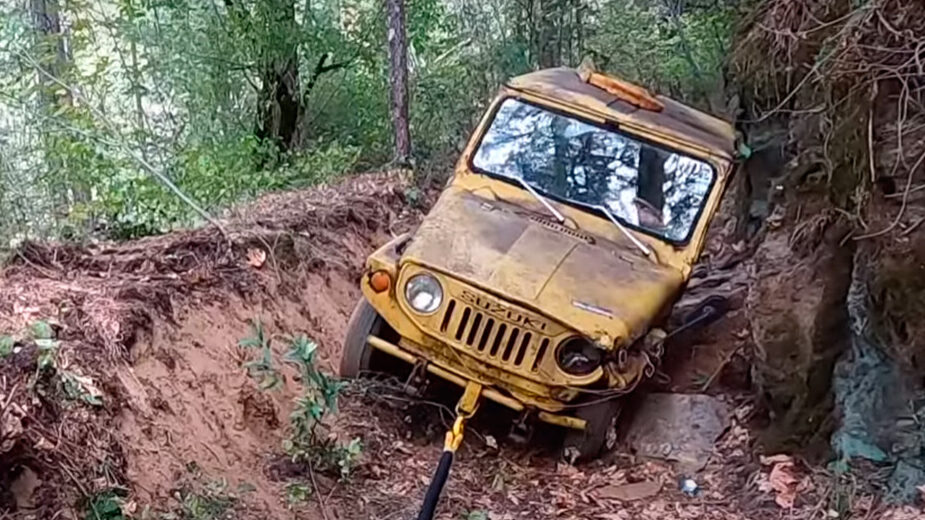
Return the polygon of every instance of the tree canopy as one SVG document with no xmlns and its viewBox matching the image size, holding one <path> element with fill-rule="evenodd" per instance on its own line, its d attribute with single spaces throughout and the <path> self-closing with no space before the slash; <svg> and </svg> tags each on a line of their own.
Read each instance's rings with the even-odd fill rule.
<svg viewBox="0 0 925 520">
<path fill-rule="evenodd" d="M 272 190 L 304 186 L 352 172 L 377 168 L 392 160 L 394 134 L 390 109 L 386 2 L 375 0 L 16 0 L 0 4 L 0 149 L 0 249 L 29 238 L 133 237 L 193 224 L 225 205 Z M 445 175 L 490 96 L 507 77 L 542 67 L 578 64 L 588 56 L 600 67 L 706 108 L 717 108 L 723 89 L 723 65 L 735 2 L 702 3 L 680 0 L 405 0 L 403 5 L 407 35 L 407 64 L 411 153 L 418 170 L 428 175 Z"/>
</svg>

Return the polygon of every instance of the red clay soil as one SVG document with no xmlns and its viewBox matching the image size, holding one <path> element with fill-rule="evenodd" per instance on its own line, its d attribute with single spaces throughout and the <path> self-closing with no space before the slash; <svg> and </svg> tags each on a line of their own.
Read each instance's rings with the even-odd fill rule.
<svg viewBox="0 0 925 520">
<path fill-rule="evenodd" d="M 16 337 L 16 348 L 0 364 L 0 518 L 93 519 L 90 497 L 118 494 L 126 518 L 239 519 L 405 519 L 414 517 L 442 447 L 442 433 L 449 416 L 440 398 L 414 399 L 386 384 L 360 382 L 346 389 L 330 429 L 332 436 L 345 441 L 359 436 L 364 446 L 359 463 L 349 477 L 290 470 L 280 446 L 288 432 L 289 416 L 300 385 L 291 369 L 283 368 L 284 384 L 276 391 L 260 391 L 243 364 L 253 358 L 236 344 L 250 332 L 250 320 L 259 319 L 272 337 L 303 332 L 319 344 L 322 367 L 332 372 L 338 361 L 347 320 L 358 297 L 359 275 L 366 255 L 393 235 L 411 229 L 422 215 L 405 204 L 403 184 L 395 174 L 360 176 L 333 187 L 267 196 L 226 215 L 222 232 L 212 227 L 124 243 L 85 246 L 26 244 L 11 258 L 0 276 L 0 333 Z M 796 461 L 788 474 L 797 493 L 794 509 L 784 510 L 775 501 L 781 476 L 759 461 L 748 425 L 754 409 L 747 396 L 725 392 L 720 369 L 746 339 L 737 320 L 717 323 L 693 341 L 714 360 L 674 373 L 684 390 L 709 381 L 691 374 L 717 375 L 708 387 L 737 406 L 736 420 L 703 473 L 695 476 L 703 491 L 691 498 L 678 491 L 678 476 L 667 463 L 641 460 L 621 450 L 586 466 L 570 467 L 557 461 L 555 430 L 541 430 L 530 447 L 513 445 L 502 436 L 505 426 L 483 418 L 470 429 L 441 502 L 439 518 L 723 519 L 824 518 L 835 495 L 850 501 L 856 518 L 921 518 L 915 510 L 884 510 L 853 487 L 837 486 L 824 472 Z M 41 344 L 27 328 L 40 319 L 52 325 L 58 342 L 52 369 L 36 370 Z M 98 393 L 102 406 L 82 402 L 79 396 Z M 67 391 L 63 374 L 78 382 L 79 392 Z M 273 353 L 282 356 L 283 341 L 276 341 Z M 311 491 L 301 499 L 294 491 Z"/>
</svg>

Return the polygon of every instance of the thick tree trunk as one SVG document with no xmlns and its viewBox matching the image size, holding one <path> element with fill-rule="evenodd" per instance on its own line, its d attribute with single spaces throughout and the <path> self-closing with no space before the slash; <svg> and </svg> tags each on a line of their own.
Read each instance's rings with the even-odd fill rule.
<svg viewBox="0 0 925 520">
<path fill-rule="evenodd" d="M 35 38 L 34 55 L 36 63 L 36 79 L 39 90 L 40 110 L 50 117 L 59 117 L 61 109 L 73 106 L 70 81 L 72 62 L 68 47 L 67 35 L 61 23 L 59 0 L 30 0 L 30 8 Z M 68 156 L 60 151 L 68 137 L 60 134 L 42 132 L 42 140 L 45 147 L 45 164 L 47 168 L 46 174 L 60 181 L 50 199 L 61 206 L 60 211 L 65 214 L 69 212 L 73 204 L 90 200 L 91 189 L 80 178 L 80 172 L 72 171 L 67 161 Z M 93 227 L 92 218 L 85 221 L 86 230 Z M 62 89 L 62 84 L 69 86 Z"/>
<path fill-rule="evenodd" d="M 267 51 L 266 62 L 264 66 L 261 91 L 259 97 L 258 126 L 257 137 L 274 141 L 281 151 L 289 151 L 298 147 L 300 139 L 299 126 L 303 110 L 299 71 L 299 59 L 298 46 L 294 44 L 287 48 L 278 50 L 271 47 Z M 277 14 L 270 20 L 285 34 L 290 36 L 297 31 L 295 4 L 295 0 L 279 0 Z"/>
<path fill-rule="evenodd" d="M 36 71 L 38 82 L 42 87 L 43 98 L 48 105 L 71 104 L 70 93 L 65 89 L 60 89 L 54 79 L 65 80 L 64 75 L 70 61 L 67 49 L 66 38 L 61 26 L 58 0 L 31 0 L 30 8 L 36 36 L 36 57 L 42 68 Z"/>
<path fill-rule="evenodd" d="M 257 137 L 273 140 L 281 151 L 290 151 L 298 145 L 298 125 L 302 110 L 297 62 L 297 56 L 291 56 L 288 60 L 271 64 L 264 73 L 262 92 L 260 96 L 261 103 L 260 112 L 260 126 Z"/>
<path fill-rule="evenodd" d="M 393 123 L 394 137 L 394 161 L 399 164 L 406 164 L 410 162 L 411 154 L 411 142 L 409 125 L 407 42 L 405 26 L 404 0 L 387 0 L 387 17 L 390 66 L 391 111 Z"/>
</svg>

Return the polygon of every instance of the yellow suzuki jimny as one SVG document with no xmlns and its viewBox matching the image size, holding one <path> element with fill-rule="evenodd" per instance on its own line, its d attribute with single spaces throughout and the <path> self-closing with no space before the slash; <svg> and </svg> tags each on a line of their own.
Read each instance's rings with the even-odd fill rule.
<svg viewBox="0 0 925 520">
<path fill-rule="evenodd" d="M 369 257 L 361 283 L 363 295 L 351 318 L 341 365 L 342 376 L 354 377 L 400 360 L 411 378 L 438 376 L 516 411 L 521 425 L 537 420 L 567 428 L 563 454 L 571 460 L 594 457 L 614 445 L 621 398 L 652 373 L 661 353 L 660 328 L 689 278 L 734 164 L 735 132 L 729 123 L 624 81 L 593 72 L 558 67 L 512 78 L 501 90 L 472 136 L 444 192 L 415 232 L 394 239 Z"/>
</svg>

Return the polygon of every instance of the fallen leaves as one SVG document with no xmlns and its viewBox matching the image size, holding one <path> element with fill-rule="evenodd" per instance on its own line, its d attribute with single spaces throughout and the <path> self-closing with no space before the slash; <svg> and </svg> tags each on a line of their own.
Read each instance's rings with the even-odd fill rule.
<svg viewBox="0 0 925 520">
<path fill-rule="evenodd" d="M 3 407 L 0 411 L 0 455 L 10 450 L 23 434 L 24 430 L 22 419 L 26 418 L 26 413 L 18 404 L 10 402 L 12 398 L 12 391 L 6 403 L 0 402 Z M 5 397 L 0 393 L 0 399 Z"/>
<path fill-rule="evenodd" d="M 255 268 L 261 268 L 265 264 L 267 257 L 267 253 L 261 249 L 253 248 L 249 248 L 246 253 L 248 265 Z"/>
<path fill-rule="evenodd" d="M 595 493 L 598 498 L 609 499 L 614 499 L 622 501 L 633 501 L 654 496 L 660 491 L 662 486 L 660 482 L 656 481 L 641 481 L 643 482 L 630 483 L 618 485 L 607 485 L 597 489 Z"/>
<path fill-rule="evenodd" d="M 775 492 L 775 503 L 782 508 L 787 509 L 793 508 L 799 492 L 805 489 L 808 484 L 798 476 L 794 461 L 789 455 L 779 454 L 760 457 L 761 464 L 765 466 L 771 466 L 771 470 L 767 476 L 759 480 L 759 490 L 766 492 Z"/>
</svg>

